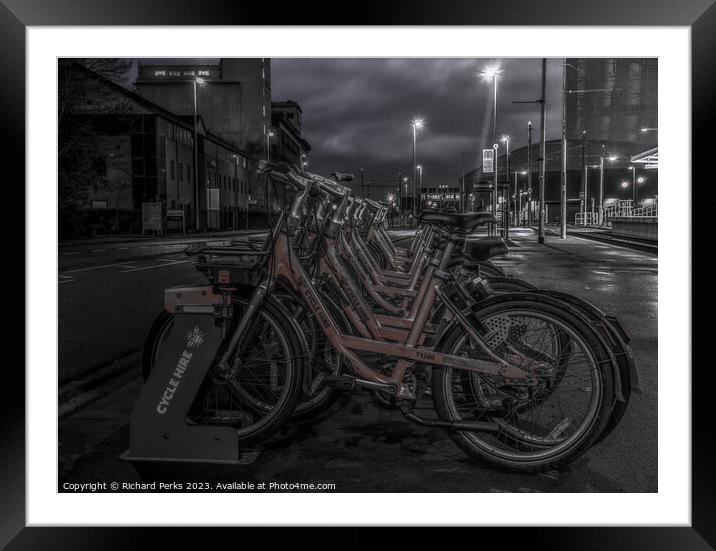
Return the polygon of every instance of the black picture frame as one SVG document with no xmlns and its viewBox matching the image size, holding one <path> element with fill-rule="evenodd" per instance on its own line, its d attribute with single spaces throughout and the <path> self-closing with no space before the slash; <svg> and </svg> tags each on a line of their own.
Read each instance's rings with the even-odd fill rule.
<svg viewBox="0 0 716 551">
<path fill-rule="evenodd" d="M 236 25 L 244 24 L 401 25 L 593 25 L 686 26 L 691 28 L 692 104 L 692 152 L 693 181 L 711 183 L 704 165 L 714 141 L 711 137 L 716 110 L 712 106 L 712 86 L 716 85 L 716 7 L 711 0 L 676 2 L 669 0 L 604 0 L 600 1 L 508 0 L 493 2 L 470 0 L 362 2 L 359 10 L 345 4 L 301 3 L 268 9 L 265 4 L 223 0 L 157 0 L 150 2 L 130 0 L 0 0 L 0 74 L 5 77 L 0 85 L 0 154 L 5 180 L 5 252 L 13 267 L 5 267 L 2 277 L 6 292 L 4 304 L 14 325 L 18 326 L 17 312 L 24 311 L 24 297 L 12 289 L 25 288 L 25 253 L 24 228 L 25 192 L 25 32 L 27 26 L 66 25 Z M 711 216 L 693 209 L 692 226 L 668 230 L 692 233 L 692 294 L 700 299 L 694 302 L 692 329 L 693 350 L 683 350 L 684 363 L 668 369 L 692 370 L 692 524 L 688 527 L 578 528 L 494 528 L 481 530 L 508 542 L 511 548 L 550 549 L 711 549 L 716 546 L 716 415 L 712 414 L 714 372 L 706 348 L 716 323 L 713 314 L 716 273 L 707 256 Z M 0 544 L 9 549 L 101 549 L 148 548 L 150 540 L 162 541 L 163 549 L 187 542 L 185 530 L 126 528 L 25 528 L 25 377 L 20 362 L 4 362 L 0 408 Z M 355 529 L 356 533 L 321 538 L 333 546 L 344 540 L 354 546 L 368 544 L 383 535 Z M 302 535 L 274 530 L 271 544 L 294 540 Z M 403 544 L 411 545 L 424 537 L 420 529 L 401 536 Z M 237 541 L 234 528 L 218 535 Z M 48 285 L 55 284 L 54 274 L 48 274 Z M 55 131 L 48 120 L 48 132 Z M 13 350 L 24 350 L 16 343 Z"/>
</svg>

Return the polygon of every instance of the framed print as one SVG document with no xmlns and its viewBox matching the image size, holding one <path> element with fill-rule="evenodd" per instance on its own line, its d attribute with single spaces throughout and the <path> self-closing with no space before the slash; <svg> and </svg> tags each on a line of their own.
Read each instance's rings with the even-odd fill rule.
<svg viewBox="0 0 716 551">
<path fill-rule="evenodd" d="M 7 264 L 7 289 L 25 288 L 25 374 L 8 368 L 4 401 L 1 542 L 9 548 L 123 548 L 146 544 L 146 526 L 163 526 L 158 536 L 179 543 L 173 527 L 328 526 L 484 526 L 538 548 L 711 548 L 714 543 L 713 420 L 704 342 L 708 342 L 713 273 L 707 261 L 690 273 L 710 218 L 692 207 L 693 186 L 710 142 L 715 10 L 710 1 L 602 4 L 502 3 L 386 4 L 332 21 L 307 5 L 300 14 L 275 8 L 273 21 L 258 6 L 220 2 L 148 5 L 2 0 L 2 151 L 9 189 L 8 258 L 26 260 Z M 691 316 L 692 298 L 698 291 L 703 317 Z M 19 311 L 19 292 L 10 292 L 9 310 Z M 16 228 L 25 228 L 22 254 Z M 355 535 L 371 542 L 370 530 Z"/>
</svg>

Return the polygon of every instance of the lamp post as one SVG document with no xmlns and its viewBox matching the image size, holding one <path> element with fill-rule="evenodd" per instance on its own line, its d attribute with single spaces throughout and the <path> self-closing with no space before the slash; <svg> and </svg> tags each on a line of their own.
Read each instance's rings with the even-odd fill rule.
<svg viewBox="0 0 716 551">
<path fill-rule="evenodd" d="M 461 176 L 462 174 L 461 183 L 460 208 L 461 213 L 467 211 L 467 200 L 465 188 L 465 173 L 464 164 L 465 152 L 460 152 L 461 160 Z"/>
<path fill-rule="evenodd" d="M 586 161 L 587 153 L 586 130 L 582 130 L 582 194 L 581 211 L 583 214 L 583 225 L 586 225 L 587 199 L 588 185 L 588 169 Z"/>
<path fill-rule="evenodd" d="M 497 107 L 497 77 L 503 73 L 497 66 L 492 66 L 484 69 L 480 74 L 488 83 L 491 79 L 494 87 L 493 100 L 493 127 L 492 138 L 493 147 L 495 150 L 494 167 L 494 179 L 493 202 L 493 213 L 497 213 L 497 146 L 496 129 Z"/>
<path fill-rule="evenodd" d="M 531 121 L 528 121 L 528 137 L 527 160 L 527 185 L 529 189 L 531 189 L 532 161 L 532 125 Z M 531 210 L 531 200 L 528 204 L 528 225 L 530 224 Z"/>
<path fill-rule="evenodd" d="M 502 136 L 501 141 L 506 144 L 506 180 L 507 190 L 506 199 L 503 210 L 504 224 L 504 234 L 506 240 L 509 236 L 510 201 L 509 177 L 510 171 L 510 152 L 509 148 L 510 136 Z"/>
<path fill-rule="evenodd" d="M 413 218 L 417 217 L 416 216 L 416 212 L 415 189 L 417 178 L 417 151 L 416 140 L 417 130 L 423 127 L 424 123 L 422 119 L 417 118 L 413 119 L 411 123 L 413 131 L 413 169 L 412 192 L 412 210 Z"/>
<path fill-rule="evenodd" d="M 193 80 L 193 97 L 194 119 L 194 138 L 193 142 L 194 168 L 193 174 L 194 178 L 194 189 L 195 223 L 195 231 L 199 231 L 200 222 L 199 205 L 198 165 L 198 120 L 197 97 L 197 85 L 201 85 L 205 83 L 204 79 L 196 76 Z"/>
<path fill-rule="evenodd" d="M 417 165 L 418 175 L 418 185 L 417 183 L 418 190 L 418 194 L 420 205 L 420 209 L 418 210 L 422 210 L 422 165 Z"/>
<path fill-rule="evenodd" d="M 546 58 L 542 58 L 542 65 L 541 95 L 540 102 L 541 106 L 540 111 L 541 131 L 542 137 L 540 147 L 540 155 L 541 161 L 539 183 L 539 215 L 538 238 L 538 243 L 543 244 L 545 240 L 545 196 L 546 155 L 546 67 Z"/>
<path fill-rule="evenodd" d="M 598 224 L 600 227 L 603 223 L 603 203 L 604 181 L 604 166 L 605 150 L 605 146 L 603 143 L 601 147 L 600 164 L 599 193 L 598 196 Z"/>
</svg>

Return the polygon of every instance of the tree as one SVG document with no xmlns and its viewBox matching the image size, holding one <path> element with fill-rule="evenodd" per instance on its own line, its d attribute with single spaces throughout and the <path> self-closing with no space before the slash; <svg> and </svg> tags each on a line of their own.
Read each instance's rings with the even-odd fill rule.
<svg viewBox="0 0 716 551">
<path fill-rule="evenodd" d="M 81 229 L 82 209 L 86 206 L 87 190 L 92 186 L 101 185 L 107 162 L 98 152 L 97 130 L 98 119 L 87 114 L 120 114 L 126 111 L 126 106 L 111 100 L 110 96 L 115 96 L 110 88 L 91 78 L 92 73 L 123 87 L 127 83 L 133 59 L 77 59 L 63 58 L 58 61 L 58 205 L 59 233 L 61 237 L 77 233 Z"/>
</svg>

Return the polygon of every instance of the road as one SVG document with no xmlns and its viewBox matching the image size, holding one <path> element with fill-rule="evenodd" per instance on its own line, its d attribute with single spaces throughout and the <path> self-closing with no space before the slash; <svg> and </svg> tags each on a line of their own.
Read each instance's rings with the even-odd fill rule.
<svg viewBox="0 0 716 551">
<path fill-rule="evenodd" d="M 193 268 L 183 251 L 188 241 L 170 243 L 151 241 L 60 246 L 58 255 L 59 379 L 61 385 L 106 364 L 138 351 L 155 317 L 162 307 L 163 290 L 168 287 L 205 281 L 200 273 Z"/>
<path fill-rule="evenodd" d="M 287 427 L 258 450 L 244 450 L 244 466 L 162 465 L 143 471 L 144 477 L 211 482 L 335 482 L 337 492 L 430 492 L 657 492 L 657 256 L 573 237 L 563 241 L 549 236 L 545 246 L 537 245 L 531 230 L 510 232 L 514 247 L 498 262 L 510 273 L 543 288 L 557 289 L 581 296 L 607 312 L 618 316 L 632 334 L 632 347 L 637 360 L 643 394 L 633 395 L 627 414 L 614 432 L 565 469 L 533 476 L 501 472 L 465 456 L 444 430 L 423 428 L 404 420 L 400 413 L 377 407 L 366 394 L 357 393 L 337 404 L 329 416 L 311 425 Z M 203 281 L 173 246 L 130 246 L 117 244 L 112 246 L 61 250 L 60 263 L 60 307 L 60 368 L 66 370 L 66 378 L 140 347 L 152 319 L 161 306 L 161 290 L 168 286 Z M 128 415 L 141 387 L 138 366 L 115 378 L 92 402 L 60 420 L 60 484 L 98 480 L 137 481 L 142 478 L 132 465 L 117 458 L 128 446 Z"/>
</svg>

